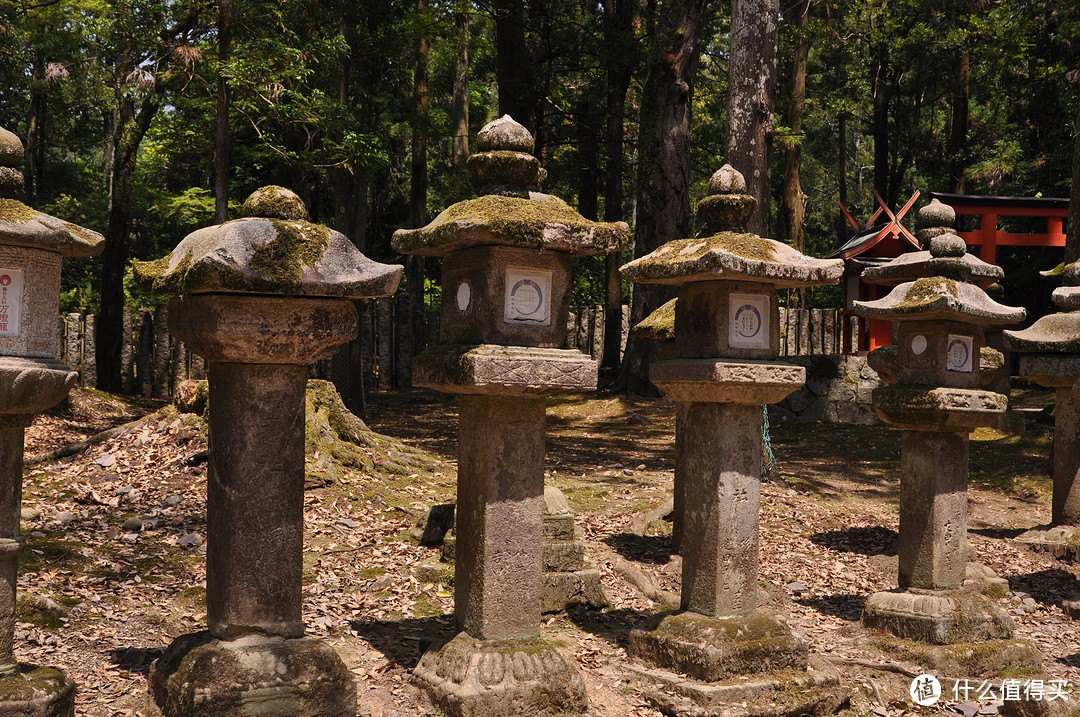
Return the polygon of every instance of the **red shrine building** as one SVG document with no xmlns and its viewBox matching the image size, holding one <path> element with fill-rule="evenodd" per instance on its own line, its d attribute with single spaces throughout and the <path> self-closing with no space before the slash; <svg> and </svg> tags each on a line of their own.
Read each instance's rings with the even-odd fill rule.
<svg viewBox="0 0 1080 717">
<path fill-rule="evenodd" d="M 867 352 L 892 343 L 890 322 L 857 318 L 851 310 L 854 300 L 865 301 L 881 298 L 891 290 L 891 286 L 868 284 L 862 281 L 861 273 L 866 268 L 883 264 L 903 253 L 923 250 L 918 241 L 900 222 L 921 194 L 917 191 L 899 212 L 893 214 L 875 191 L 874 196 L 879 208 L 866 224 L 859 225 L 841 204 L 841 209 L 857 233 L 829 256 L 843 258 L 847 264 L 842 280 L 843 293 L 842 352 L 846 354 Z M 932 192 L 928 196 L 952 207 L 958 216 L 979 216 L 979 227 L 973 230 L 956 232 L 983 261 L 995 265 L 997 246 L 1065 247 L 1065 224 L 1069 209 L 1069 200 L 1064 198 L 982 196 Z M 1022 233 L 1007 232 L 997 228 L 1000 217 L 1038 217 L 1046 220 L 1045 232 Z"/>
</svg>

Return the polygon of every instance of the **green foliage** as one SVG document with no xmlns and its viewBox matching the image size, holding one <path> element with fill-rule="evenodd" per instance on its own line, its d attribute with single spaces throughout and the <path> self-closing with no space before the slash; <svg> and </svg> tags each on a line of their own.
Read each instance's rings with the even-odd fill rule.
<svg viewBox="0 0 1080 717">
<path fill-rule="evenodd" d="M 422 11 L 413 0 L 385 0 L 275 3 L 235 0 L 229 52 L 222 53 L 216 8 L 189 0 L 166 3 L 144 0 L 67 0 L 36 5 L 0 0 L 0 124 L 25 138 L 35 125 L 33 207 L 104 233 L 109 221 L 110 127 L 122 102 L 155 98 L 158 109 L 138 154 L 131 205 L 131 257 L 151 260 L 167 254 L 188 232 L 213 223 L 218 79 L 227 81 L 230 137 L 229 217 L 237 217 L 243 197 L 266 183 L 288 186 L 307 202 L 314 220 L 341 228 L 373 258 L 396 261 L 389 235 L 409 222 L 411 140 L 418 131 L 427 143 L 428 219 L 462 197 L 463 173 L 452 165 L 450 123 L 458 45 L 454 14 L 467 13 L 469 33 L 469 139 L 498 112 L 496 13 L 513 5 L 434 0 Z M 837 206 L 844 185 L 847 205 L 860 221 L 872 214 L 874 176 L 886 176 L 893 202 L 905 200 L 914 189 L 951 191 L 953 164 L 964 166 L 968 193 L 1067 196 L 1070 185 L 1069 159 L 1079 91 L 1068 75 L 1080 68 L 1080 5 L 1049 0 L 948 0 L 829 0 L 812 4 L 806 29 L 796 30 L 786 11 L 781 26 L 779 98 L 774 123 L 774 212 L 784 174 L 784 145 L 801 147 L 808 253 L 826 255 L 847 237 Z M 526 66 L 519 67 L 537 98 L 533 129 L 549 179 L 544 189 L 599 217 L 605 214 L 605 180 L 622 159 L 620 216 L 630 222 L 640 144 L 637 118 L 643 102 L 650 4 L 609 0 L 593 5 L 553 0 L 522 4 Z M 706 29 L 693 90 L 691 201 L 702 198 L 709 175 L 725 161 L 728 39 L 726 9 Z M 99 260 L 65 261 L 62 306 L 64 311 L 97 310 Z M 810 41 L 803 133 L 792 136 L 786 128 L 793 49 L 802 38 Z M 615 70 L 629 71 L 622 139 L 615 150 L 606 144 L 607 97 Z M 577 262 L 572 304 L 603 303 L 605 278 L 602 258 Z M 950 141 L 965 55 L 970 64 L 968 129 L 960 148 Z M 413 92 L 418 42 L 429 42 L 427 105 L 420 115 Z M 1001 255 L 1016 276 L 1034 276 L 1034 263 L 1057 264 L 1057 257 L 1021 250 Z M 885 167 L 875 164 L 874 97 L 883 101 L 889 151 Z M 839 305 L 839 289 L 824 287 L 806 293 L 809 305 Z M 612 33 L 619 7 L 629 11 L 628 33 Z M 425 284 L 438 287 L 438 262 L 428 261 Z M 129 287 L 128 298 L 137 304 L 148 300 Z"/>
</svg>

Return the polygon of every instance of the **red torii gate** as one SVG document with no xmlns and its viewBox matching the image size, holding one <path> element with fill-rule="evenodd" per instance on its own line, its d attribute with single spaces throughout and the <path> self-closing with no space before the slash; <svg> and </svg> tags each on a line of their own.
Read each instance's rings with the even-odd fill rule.
<svg viewBox="0 0 1080 717">
<path fill-rule="evenodd" d="M 979 246 L 979 258 L 990 264 L 996 264 L 996 247 L 1002 246 L 1064 247 L 1066 238 L 1064 223 L 1069 211 L 1069 200 L 1065 198 L 1017 197 L 986 196 L 931 192 L 930 197 L 952 207 L 958 215 L 972 215 L 980 217 L 980 228 L 974 231 L 958 232 L 967 244 Z M 997 221 L 999 216 L 1012 217 L 1044 217 L 1047 221 L 1047 230 L 1043 233 L 1013 233 L 997 230 Z"/>
</svg>

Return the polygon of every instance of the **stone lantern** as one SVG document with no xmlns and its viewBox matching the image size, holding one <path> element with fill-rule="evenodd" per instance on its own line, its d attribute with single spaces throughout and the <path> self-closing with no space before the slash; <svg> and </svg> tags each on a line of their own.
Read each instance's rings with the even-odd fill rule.
<svg viewBox="0 0 1080 717">
<path fill-rule="evenodd" d="M 481 197 L 452 205 L 422 229 L 396 231 L 392 244 L 401 253 L 443 257 L 440 344 L 419 355 L 413 363 L 413 384 L 459 395 L 459 443 L 456 533 L 455 612 L 460 634 L 443 646 L 430 649 L 417 666 L 414 678 L 448 714 L 519 715 L 583 709 L 587 705 L 583 679 L 574 665 L 540 635 L 546 395 L 596 388 L 597 363 L 576 350 L 560 349 L 566 339 L 572 258 L 618 251 L 629 237 L 627 224 L 589 222 L 560 199 L 534 191 L 545 175 L 533 153 L 534 137 L 507 115 L 482 128 L 467 167 Z"/>
<path fill-rule="evenodd" d="M 356 680 L 331 646 L 305 635 L 302 614 L 303 521 L 305 394 L 309 363 L 325 357 L 358 333 L 358 318 L 352 300 L 391 294 L 397 287 L 403 267 L 369 261 L 344 235 L 308 221 L 306 206 L 292 191 L 268 186 L 253 193 L 244 203 L 244 218 L 193 232 L 167 258 L 135 266 L 137 278 L 155 292 L 178 295 L 169 306 L 169 331 L 207 361 L 210 410 L 207 494 L 207 631 L 179 637 L 151 667 L 151 684 L 155 698 L 167 717 L 226 716 L 257 714 L 307 716 L 356 713 Z"/>
<path fill-rule="evenodd" d="M 771 615 L 757 614 L 759 561 L 758 545 L 762 443 L 762 405 L 780 401 L 805 383 L 805 368 L 777 362 L 780 351 L 778 290 L 838 282 L 844 261 L 812 259 L 781 243 L 745 232 L 745 224 L 757 201 L 746 193 L 743 176 L 726 164 L 710 178 L 708 194 L 698 205 L 699 237 L 675 240 L 624 266 L 621 272 L 632 281 L 680 286 L 674 319 L 676 358 L 653 364 L 649 378 L 678 405 L 675 509 L 683 511 L 680 549 L 682 560 L 681 612 L 665 616 L 654 631 L 632 630 L 627 651 L 655 665 L 706 681 L 785 670 L 806 671 L 808 659 L 806 643 L 792 635 L 786 624 Z M 746 682 L 760 688 L 765 676 Z"/>
<path fill-rule="evenodd" d="M 16 199 L 23 194 L 23 145 L 15 135 L 0 128 L 0 714 L 58 717 L 74 714 L 75 684 L 60 671 L 46 666 L 31 670 L 18 664 L 13 655 L 18 557 L 26 542 L 20 533 L 24 432 L 35 416 L 59 403 L 75 385 L 78 374 L 56 359 L 59 354 L 58 324 L 62 258 L 95 256 L 103 250 L 102 235 L 33 210 Z"/>
<path fill-rule="evenodd" d="M 1053 488 L 1051 523 L 1028 531 L 1017 537 L 1016 541 L 1049 551 L 1058 557 L 1076 560 L 1080 557 L 1080 441 L 1076 438 L 1080 430 L 1080 396 L 1077 392 L 1080 375 L 1080 310 L 1080 267 L 1080 262 L 1073 262 L 1060 271 L 1064 284 L 1053 291 L 1052 300 L 1066 312 L 1044 316 L 1025 330 L 1003 332 L 1009 349 L 1025 354 L 1020 358 L 1020 375 L 1038 384 L 1055 390 L 1053 457 Z"/>
<path fill-rule="evenodd" d="M 961 590 L 967 569 L 967 493 L 969 432 L 978 427 L 993 425 L 1006 409 L 1006 396 L 980 388 L 991 380 L 1002 361 L 1001 353 L 983 344 L 984 328 L 1022 321 L 1026 311 L 994 302 L 978 285 L 1001 278 L 1001 270 L 967 254 L 964 241 L 949 229 L 955 215 L 950 207 L 934 202 L 919 211 L 920 237 L 930 250 L 906 254 L 885 265 L 864 271 L 866 280 L 899 284 L 883 299 L 853 304 L 858 316 L 894 321 L 895 344 L 870 352 L 868 362 L 885 383 L 873 392 L 873 405 L 880 418 L 902 430 L 901 451 L 899 551 L 899 590 L 875 593 L 868 598 L 862 616 L 863 624 L 901 637 L 939 645 L 980 640 L 1003 640 L 1013 636 L 1013 624 L 1005 612 L 982 593 Z M 1016 650 L 1016 660 L 1039 659 L 1027 645 Z"/>
</svg>

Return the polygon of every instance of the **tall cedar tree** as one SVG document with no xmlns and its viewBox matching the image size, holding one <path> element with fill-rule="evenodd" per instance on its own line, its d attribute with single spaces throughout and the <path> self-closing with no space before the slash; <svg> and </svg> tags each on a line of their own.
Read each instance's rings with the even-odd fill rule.
<svg viewBox="0 0 1080 717">
<path fill-rule="evenodd" d="M 779 11 L 778 0 L 733 0 L 731 15 L 729 87 L 727 114 L 728 127 L 726 161 L 745 176 L 748 192 L 757 198 L 757 205 L 746 226 L 750 232 L 765 236 L 768 232 L 770 185 L 770 168 L 773 132 L 773 112 L 776 94 Z"/>
<path fill-rule="evenodd" d="M 640 126 L 638 210 L 635 231 L 635 256 L 640 257 L 653 251 L 666 242 L 688 236 L 690 229 L 690 151 L 689 142 L 693 89 L 702 36 L 710 4 L 709 0 L 670 0 L 661 4 L 655 26 L 649 72 L 643 91 Z M 626 347 L 620 381 L 631 392 L 641 395 L 656 395 L 656 390 L 648 378 L 652 357 L 649 341 L 630 336 Z M 631 325 L 637 324 L 675 295 L 676 288 L 664 285 L 634 284 Z"/>
</svg>

